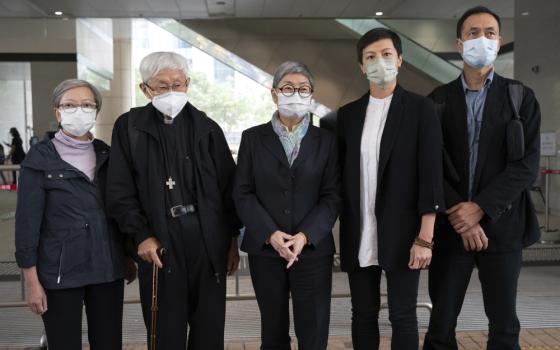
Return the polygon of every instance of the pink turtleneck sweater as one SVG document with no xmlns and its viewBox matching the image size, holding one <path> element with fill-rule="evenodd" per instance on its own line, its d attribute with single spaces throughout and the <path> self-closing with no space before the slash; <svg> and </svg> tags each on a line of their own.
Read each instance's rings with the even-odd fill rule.
<svg viewBox="0 0 560 350">
<path fill-rule="evenodd" d="M 77 140 L 67 135 L 61 130 L 59 130 L 52 141 L 57 151 L 62 159 L 63 160 L 84 173 L 92 182 L 95 176 L 96 162 L 96 156 L 93 145 L 93 137 L 87 141 L 83 141 Z"/>
</svg>

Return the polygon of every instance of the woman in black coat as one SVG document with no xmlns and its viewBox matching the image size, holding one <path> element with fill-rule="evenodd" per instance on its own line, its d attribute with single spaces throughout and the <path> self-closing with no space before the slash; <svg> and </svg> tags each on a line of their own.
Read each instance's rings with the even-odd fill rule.
<svg viewBox="0 0 560 350">
<path fill-rule="evenodd" d="M 290 349 L 289 324 L 289 296 L 292 296 L 295 328 L 299 349 L 304 350 L 327 349 L 334 243 L 331 231 L 339 212 L 339 177 L 335 139 L 331 134 L 312 125 L 310 112 L 312 104 L 313 80 L 310 72 L 303 64 L 289 61 L 280 65 L 274 76 L 272 97 L 278 108 L 269 122 L 244 131 L 239 152 L 237 170 L 234 188 L 234 199 L 238 213 L 246 228 L 241 249 L 248 253 L 251 276 L 261 315 L 261 325 L 262 349 Z"/>
<path fill-rule="evenodd" d="M 101 107 L 101 97 L 97 89 L 86 81 L 73 79 L 64 81 L 56 87 L 53 93 L 54 110 L 61 128 L 52 140 L 42 141 L 33 147 L 21 165 L 16 216 L 16 261 L 23 270 L 27 288 L 27 302 L 33 312 L 42 316 L 45 327 L 49 349 L 82 349 L 81 329 L 82 306 L 85 305 L 88 322 L 88 336 L 91 349 L 122 349 L 122 311 L 124 286 L 123 281 L 127 267 L 122 236 L 115 230 L 115 224 L 107 219 L 104 207 L 104 198 L 109 148 L 103 141 L 94 138 L 89 131 L 94 125 L 97 114 Z"/>
<path fill-rule="evenodd" d="M 397 84 L 397 72 L 402 63 L 401 41 L 397 34 L 385 28 L 376 28 L 365 34 L 358 42 L 358 59 L 360 67 L 370 82 L 370 90 L 363 97 L 340 108 L 338 112 L 337 131 L 342 169 L 342 207 L 340 224 L 341 267 L 348 272 L 352 299 L 352 337 L 354 349 L 376 349 L 379 345 L 378 317 L 380 306 L 380 282 L 382 271 L 386 274 L 389 312 L 392 329 L 392 350 L 417 350 L 419 341 L 416 313 L 416 304 L 420 270 L 430 265 L 433 234 L 436 212 L 444 211 L 441 168 L 441 136 L 432 102 L 428 99 L 405 90 Z"/>
</svg>

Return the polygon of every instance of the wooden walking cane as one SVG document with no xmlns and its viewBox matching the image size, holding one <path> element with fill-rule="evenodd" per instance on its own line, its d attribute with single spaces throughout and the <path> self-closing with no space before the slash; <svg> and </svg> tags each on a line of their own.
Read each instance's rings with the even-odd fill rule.
<svg viewBox="0 0 560 350">
<path fill-rule="evenodd" d="M 157 323 L 158 301 L 159 277 L 159 268 L 154 261 L 152 271 L 152 288 L 151 311 L 151 323 L 150 350 L 156 350 Z M 165 252 L 165 248 L 160 248 L 157 252 L 159 256 L 163 256 Z"/>
</svg>

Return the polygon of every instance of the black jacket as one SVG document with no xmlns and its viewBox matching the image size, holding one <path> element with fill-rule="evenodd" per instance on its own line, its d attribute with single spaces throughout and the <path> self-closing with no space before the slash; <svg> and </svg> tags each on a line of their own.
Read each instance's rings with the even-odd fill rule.
<svg viewBox="0 0 560 350">
<path fill-rule="evenodd" d="M 93 182 L 82 172 L 61 159 L 52 141 L 42 141 L 32 148 L 21 165 L 21 172 L 19 180 L 16 216 L 16 261 L 21 268 L 36 266 L 40 281 L 45 288 L 52 289 L 72 288 L 87 285 L 113 281 L 124 276 L 124 252 L 122 235 L 117 232 L 115 223 L 107 219 L 103 204 L 106 182 L 107 169 L 110 147 L 100 140 L 93 140 L 96 157 L 96 174 Z"/>
<path fill-rule="evenodd" d="M 161 242 L 164 248 L 171 244 L 167 228 L 168 210 L 165 199 L 165 180 L 163 155 L 158 128 L 159 119 L 155 108 L 150 104 L 143 107 L 135 108 L 119 117 L 115 124 L 112 139 L 112 153 L 109 167 L 107 204 L 112 216 L 116 219 L 122 232 L 128 234 L 137 245 L 147 238 L 154 236 Z M 194 140 L 194 154 L 197 207 L 205 244 L 215 273 L 224 274 L 226 267 L 227 251 L 233 237 L 237 235 L 240 224 L 235 213 L 231 192 L 235 168 L 235 164 L 224 135 L 220 126 L 188 102 L 181 113 L 188 113 L 192 120 Z M 137 134 L 132 156 L 129 135 L 132 131 Z M 166 258 L 168 262 L 167 271 L 171 271 L 174 263 L 169 254 Z M 130 130 L 128 123 L 132 123 Z"/>
<path fill-rule="evenodd" d="M 428 99 L 407 91 L 397 85 L 393 95 L 382 137 L 378 170 L 377 191 L 375 212 L 377 220 L 379 265 L 386 270 L 407 268 L 409 252 L 415 237 L 419 234 L 422 214 L 444 211 L 441 165 L 441 136 L 432 102 Z M 360 161 L 362 134 L 370 94 L 366 93 L 363 97 L 340 108 L 338 112 L 337 131 L 342 169 L 342 184 L 343 202 L 340 223 L 341 266 L 344 271 L 351 271 L 359 266 L 358 256 L 361 239 L 360 182 Z"/>
<path fill-rule="evenodd" d="M 537 241 L 540 236 L 540 230 L 529 191 L 538 174 L 540 137 L 540 108 L 532 90 L 525 86 L 523 101 L 519 112 L 524 129 L 525 155 L 523 159 L 513 162 L 507 162 L 506 143 L 506 126 L 513 117 L 513 112 L 509 98 L 507 85 L 514 82 L 495 74 L 488 91 L 485 103 L 473 189 L 472 201 L 476 202 L 486 214 L 481 221 L 481 225 L 489 239 L 488 251 L 508 251 L 520 249 Z M 436 103 L 444 108 L 441 119 L 444 146 L 449 157 L 450 165 L 455 170 L 445 172 L 445 200 L 448 207 L 468 200 L 469 156 L 466 105 L 461 77 L 451 82 L 437 88 L 429 95 Z M 445 215 L 441 218 L 436 238 L 440 243 L 461 244 L 460 237 L 454 232 Z M 450 174 L 454 172 L 459 176 L 455 179 Z"/>
<path fill-rule="evenodd" d="M 301 258 L 334 254 L 334 242 L 331 230 L 337 218 L 340 204 L 339 191 L 339 176 L 335 138 L 327 132 L 311 125 L 302 140 L 299 154 L 290 168 L 284 149 L 270 122 L 244 131 L 239 151 L 238 166 L 235 179 L 234 198 L 238 213 L 246 227 L 241 249 L 250 254 L 269 256 L 280 256 L 266 241 L 277 229 L 289 234 L 305 233 L 312 243 L 302 251 Z"/>
</svg>

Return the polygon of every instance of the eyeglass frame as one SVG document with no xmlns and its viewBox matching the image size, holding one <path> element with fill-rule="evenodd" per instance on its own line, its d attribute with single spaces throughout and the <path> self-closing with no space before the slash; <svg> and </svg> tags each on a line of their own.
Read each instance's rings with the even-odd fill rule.
<svg viewBox="0 0 560 350">
<path fill-rule="evenodd" d="M 150 90 L 159 94 L 164 94 L 172 91 L 175 92 L 180 90 L 178 89 L 188 88 L 188 87 L 190 83 L 190 78 L 187 78 L 185 82 L 181 84 L 182 85 L 178 88 L 174 89 L 175 84 L 171 85 L 166 85 L 166 89 L 162 91 L 163 90 L 157 89 L 152 88 L 147 82 L 142 82 L 142 84 L 148 88 Z"/>
<path fill-rule="evenodd" d="M 78 108 L 79 108 L 85 113 L 90 113 L 94 111 L 98 112 L 97 111 L 97 104 L 95 103 L 91 104 L 86 104 L 75 105 L 69 104 L 70 105 L 63 104 L 59 104 L 56 108 L 70 114 L 77 112 Z M 85 109 L 89 108 L 93 109 L 90 111 L 86 110 Z"/>
<path fill-rule="evenodd" d="M 278 90 L 283 96 L 288 97 L 294 96 L 297 92 L 300 97 L 305 98 L 312 96 L 314 89 L 309 85 L 305 85 L 298 88 L 290 84 L 286 84 L 279 88 L 275 88 L 272 90 Z M 309 95 L 303 97 L 300 91 L 303 88 L 309 88 L 310 92 L 309 91 Z M 283 91 L 282 90 L 287 87 L 290 87 L 294 89 L 293 93 L 289 94 L 287 94 Z"/>
</svg>

